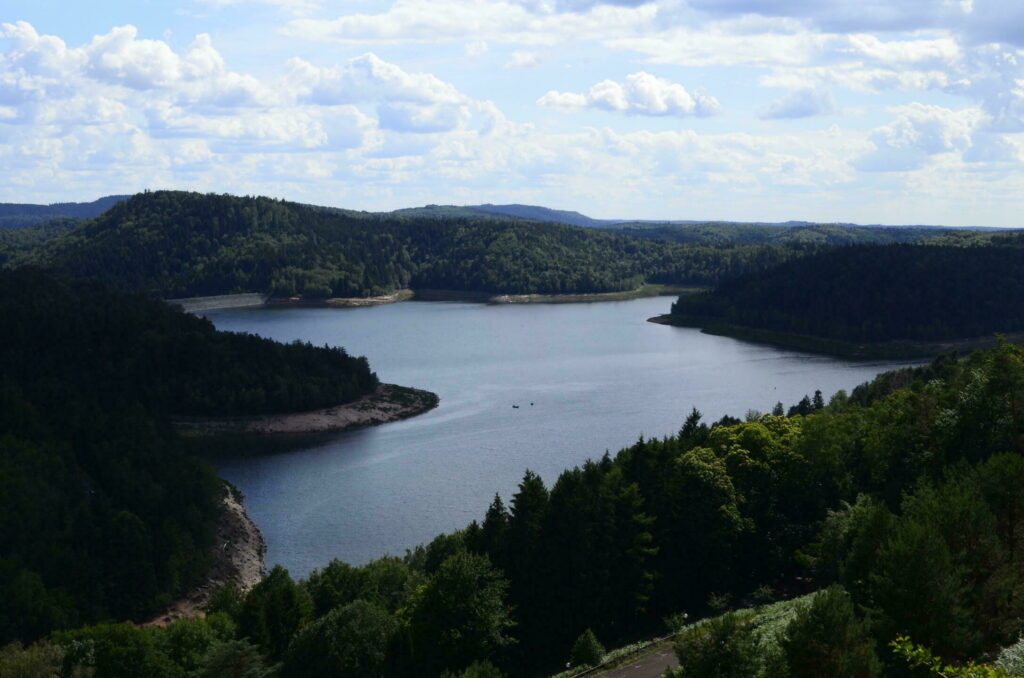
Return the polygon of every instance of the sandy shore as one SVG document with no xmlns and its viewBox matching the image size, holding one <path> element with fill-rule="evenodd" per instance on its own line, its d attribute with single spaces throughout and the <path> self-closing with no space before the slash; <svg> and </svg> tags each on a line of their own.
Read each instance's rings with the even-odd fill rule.
<svg viewBox="0 0 1024 678">
<path fill-rule="evenodd" d="M 214 563 L 206 580 L 143 625 L 164 625 L 180 618 L 200 616 L 213 593 L 227 584 L 235 584 L 243 593 L 250 590 L 266 576 L 265 558 L 266 544 L 259 530 L 247 514 L 241 499 L 225 484 L 224 510 L 217 524 L 214 545 Z"/>
<path fill-rule="evenodd" d="M 210 419 L 183 419 L 176 422 L 179 429 L 186 433 L 199 434 L 246 434 L 257 435 L 306 434 L 336 432 L 358 427 L 376 425 L 415 416 L 436 407 L 439 401 L 436 395 L 427 391 L 383 383 L 376 392 L 344 405 L 307 412 L 249 417 Z"/>
</svg>

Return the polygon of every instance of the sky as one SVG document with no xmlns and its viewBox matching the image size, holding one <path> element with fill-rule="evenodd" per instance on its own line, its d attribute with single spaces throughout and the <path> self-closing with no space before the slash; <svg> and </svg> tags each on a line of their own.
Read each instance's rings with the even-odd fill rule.
<svg viewBox="0 0 1024 678">
<path fill-rule="evenodd" d="M 1024 226 L 1024 3 L 1019 0 L 289 0 L 95 0 L 87 3 L 3 0 L 0 20 L 0 201 L 47 203 L 166 188 L 268 196 L 355 209 L 384 210 L 427 204 L 531 203 L 607 218 L 692 219 Z"/>
</svg>

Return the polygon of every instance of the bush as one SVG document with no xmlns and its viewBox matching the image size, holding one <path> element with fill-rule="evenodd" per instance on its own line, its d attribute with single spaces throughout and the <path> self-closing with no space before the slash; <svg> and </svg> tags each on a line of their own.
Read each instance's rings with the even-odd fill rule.
<svg viewBox="0 0 1024 678">
<path fill-rule="evenodd" d="M 571 652 L 570 662 L 572 666 L 594 666 L 600 664 L 605 653 L 605 649 L 601 644 L 591 629 L 587 629 L 578 637 L 573 646 Z"/>
<path fill-rule="evenodd" d="M 398 621 L 384 609 L 362 600 L 358 600 L 343 607 L 337 608 L 302 630 L 289 647 L 282 675 L 300 678 L 364 678 L 384 677 L 389 645 L 398 630 Z"/>
<path fill-rule="evenodd" d="M 679 675 L 689 678 L 747 678 L 758 675 L 762 666 L 760 645 L 750 623 L 734 612 L 695 626 L 682 633 L 675 642 L 674 648 L 680 664 Z"/>
</svg>

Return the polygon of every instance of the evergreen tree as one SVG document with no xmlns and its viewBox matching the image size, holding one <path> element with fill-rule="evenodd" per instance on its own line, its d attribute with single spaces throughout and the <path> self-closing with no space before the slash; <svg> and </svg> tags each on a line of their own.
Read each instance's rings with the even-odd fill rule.
<svg viewBox="0 0 1024 678">
<path fill-rule="evenodd" d="M 574 667 L 593 666 L 600 664 L 605 653 L 605 649 L 598 640 L 592 630 L 586 629 L 577 639 L 573 645 L 570 657 L 570 665 Z"/>
<path fill-rule="evenodd" d="M 272 659 L 277 660 L 283 657 L 292 639 L 301 627 L 309 621 L 314 606 L 305 589 L 294 582 L 286 569 L 278 565 L 247 595 L 240 614 L 239 623 L 241 633 L 263 647 Z"/>
<path fill-rule="evenodd" d="M 881 674 L 881 665 L 874 649 L 875 644 L 867 622 L 858 618 L 848 594 L 840 586 L 832 586 L 816 594 L 810 604 L 801 606 L 793 619 L 787 626 L 779 642 L 789 678 L 816 678 L 820 676 L 835 678 L 873 678 Z"/>
</svg>

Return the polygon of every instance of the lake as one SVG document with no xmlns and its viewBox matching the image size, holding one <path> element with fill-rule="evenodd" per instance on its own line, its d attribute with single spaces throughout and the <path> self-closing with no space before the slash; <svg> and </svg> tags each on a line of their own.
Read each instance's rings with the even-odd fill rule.
<svg viewBox="0 0 1024 678">
<path fill-rule="evenodd" d="M 217 461 L 220 474 L 244 491 L 247 509 L 266 537 L 268 565 L 282 564 L 299 577 L 337 557 L 357 565 L 385 554 L 402 555 L 406 550 L 481 517 L 497 491 L 507 501 L 527 468 L 538 472 L 550 486 L 561 471 L 645 437 L 660 437 L 676 432 L 693 405 L 711 422 L 726 414 L 743 417 L 749 408 L 767 411 L 780 399 L 787 407 L 818 388 L 826 394 L 853 387 L 903 363 L 841 361 L 701 334 L 698 330 L 651 324 L 645 319 L 668 311 L 670 297 L 586 304 L 487 305 L 464 303 L 414 302 L 355 309 L 307 308 L 262 308 L 205 312 L 219 329 L 249 332 L 287 342 L 295 339 L 338 346 L 367 357 L 382 381 L 431 390 L 441 397 L 439 408 L 413 419 L 340 434 L 305 450 Z"/>
</svg>

